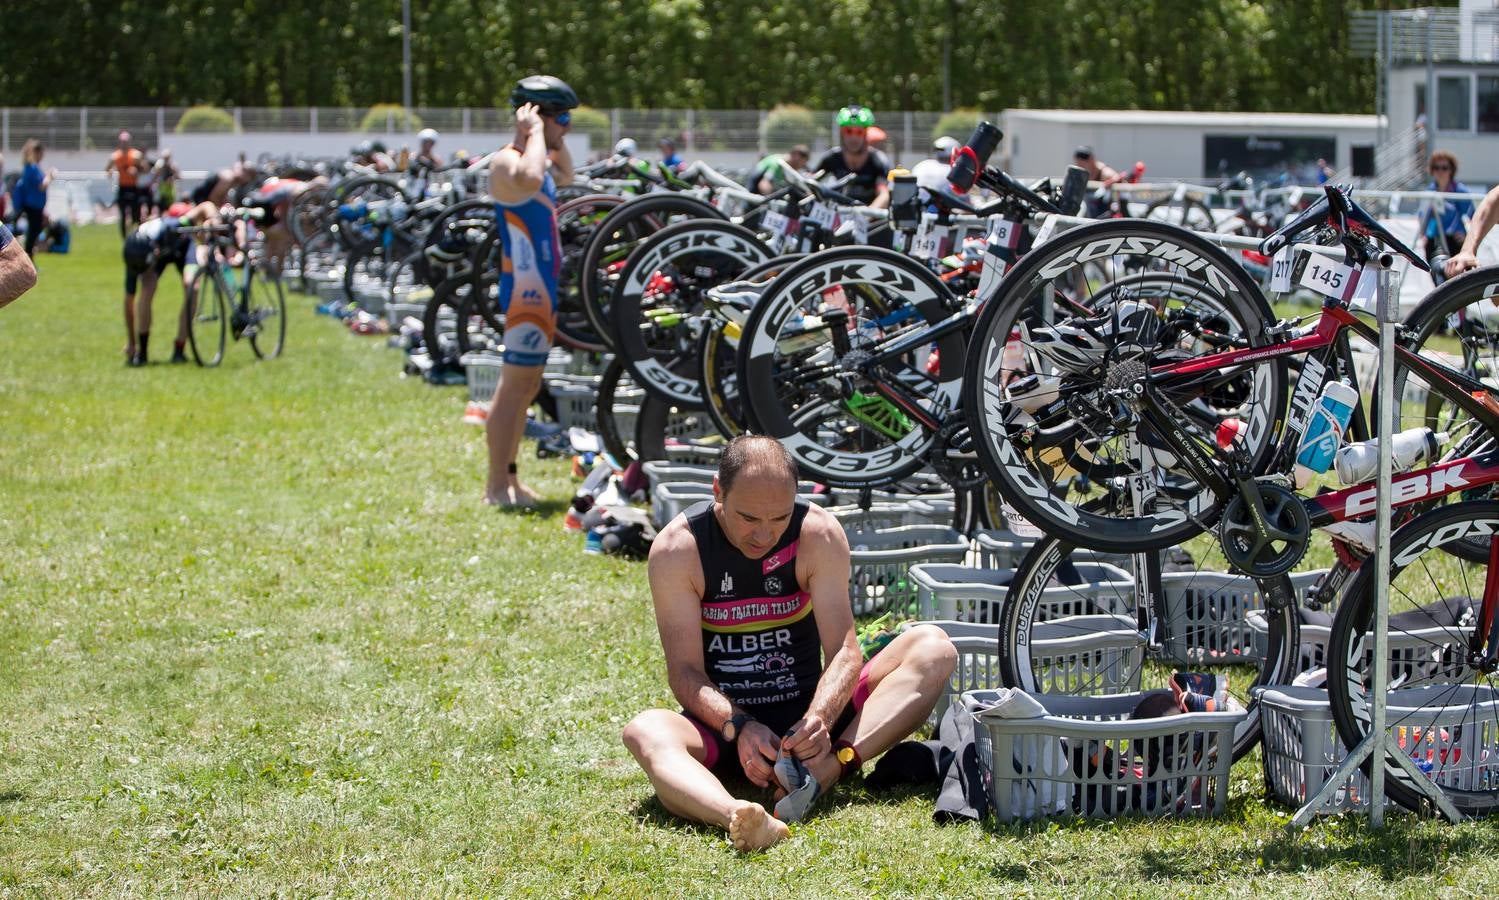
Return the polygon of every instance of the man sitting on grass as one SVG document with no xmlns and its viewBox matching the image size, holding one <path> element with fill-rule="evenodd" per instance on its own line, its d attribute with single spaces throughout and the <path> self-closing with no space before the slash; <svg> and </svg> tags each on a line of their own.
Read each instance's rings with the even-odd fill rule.
<svg viewBox="0 0 1499 900">
<path fill-rule="evenodd" d="M 714 497 L 679 514 L 653 542 L 649 563 L 650 586 L 671 689 L 684 712 L 656 709 L 639 713 L 623 731 L 623 741 L 649 776 L 663 805 L 675 815 L 727 828 L 736 849 L 763 850 L 789 835 L 786 821 L 797 821 L 839 780 L 910 734 L 930 714 L 956 663 L 956 651 L 941 629 L 922 625 L 907 630 L 867 663 L 862 660 L 849 601 L 850 553 L 844 530 L 831 514 L 796 497 L 797 474 L 792 456 L 773 438 L 742 435 L 726 445 L 714 483 Z M 758 787 L 775 789 L 775 818 L 759 803 L 732 797 L 720 779 L 736 773 Z"/>
</svg>

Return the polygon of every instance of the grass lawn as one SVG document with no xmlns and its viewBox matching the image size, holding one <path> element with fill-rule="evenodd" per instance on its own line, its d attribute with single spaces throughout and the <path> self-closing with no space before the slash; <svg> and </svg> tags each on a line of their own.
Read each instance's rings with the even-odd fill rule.
<svg viewBox="0 0 1499 900">
<path fill-rule="evenodd" d="M 637 709 L 670 704 L 642 564 L 582 555 L 579 539 L 562 534 L 560 501 L 541 514 L 503 514 L 478 503 L 484 458 L 479 430 L 459 422 L 464 393 L 398 378 L 398 355 L 312 314 L 313 300 L 293 294 L 285 357 L 258 364 L 247 345 L 232 345 L 222 368 L 122 366 L 120 238 L 112 228 L 80 228 L 72 255 L 42 258 L 40 286 L 0 314 L 0 897 L 122 894 L 803 896 L 876 895 L 1492 895 L 1499 887 L 1499 822 L 1444 826 L 1399 815 L 1380 833 L 1355 818 L 1329 819 L 1287 838 L 1288 812 L 1265 802 L 1257 754 L 1237 766 L 1227 815 L 1211 822 L 1070 822 L 1030 827 L 933 826 L 930 795 L 870 795 L 858 784 L 840 787 L 818 816 L 769 853 L 740 857 L 721 833 L 669 820 L 617 737 Z M 572 492 L 564 463 L 523 460 L 524 470 L 553 498 Z M 152 352 L 165 360 L 181 289 L 164 288 Z"/>
</svg>

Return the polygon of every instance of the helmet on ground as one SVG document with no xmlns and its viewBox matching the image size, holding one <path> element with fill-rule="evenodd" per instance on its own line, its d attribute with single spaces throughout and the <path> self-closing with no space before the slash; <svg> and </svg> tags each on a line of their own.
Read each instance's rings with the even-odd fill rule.
<svg viewBox="0 0 1499 900">
<path fill-rule="evenodd" d="M 874 116 L 871 110 L 866 107 L 858 105 L 850 105 L 840 109 L 837 115 L 837 126 L 842 127 L 852 127 L 867 128 L 875 124 Z"/>
<path fill-rule="evenodd" d="M 616 143 L 613 149 L 614 154 L 619 156 L 634 157 L 638 152 L 638 147 L 636 141 L 631 138 L 623 138 Z"/>
<path fill-rule="evenodd" d="M 423 128 L 417 135 L 419 142 L 430 142 L 434 143 L 438 141 L 439 135 L 435 129 L 429 128 Z"/>
<path fill-rule="evenodd" d="M 513 108 L 517 108 L 527 103 L 533 103 L 545 109 L 571 109 L 580 105 L 576 94 L 571 87 L 560 79 L 549 75 L 532 75 L 518 81 L 510 96 L 510 101 Z"/>
</svg>

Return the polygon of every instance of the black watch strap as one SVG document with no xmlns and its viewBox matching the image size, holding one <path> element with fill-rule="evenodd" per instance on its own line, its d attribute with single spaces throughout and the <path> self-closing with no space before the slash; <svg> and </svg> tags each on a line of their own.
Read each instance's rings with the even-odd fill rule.
<svg viewBox="0 0 1499 900">
<path fill-rule="evenodd" d="M 753 717 L 743 712 L 739 712 L 732 715 L 727 721 L 720 735 L 728 743 L 735 743 L 749 722 L 754 721 Z"/>
</svg>

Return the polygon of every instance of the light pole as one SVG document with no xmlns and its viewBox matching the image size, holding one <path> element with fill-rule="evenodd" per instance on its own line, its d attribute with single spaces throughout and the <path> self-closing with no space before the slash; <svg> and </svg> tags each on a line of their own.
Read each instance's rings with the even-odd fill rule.
<svg viewBox="0 0 1499 900">
<path fill-rule="evenodd" d="M 402 70 L 403 108 L 407 114 L 406 119 L 409 124 L 412 105 L 411 75 L 410 24 L 410 0 L 403 0 L 403 57 Z"/>
</svg>

